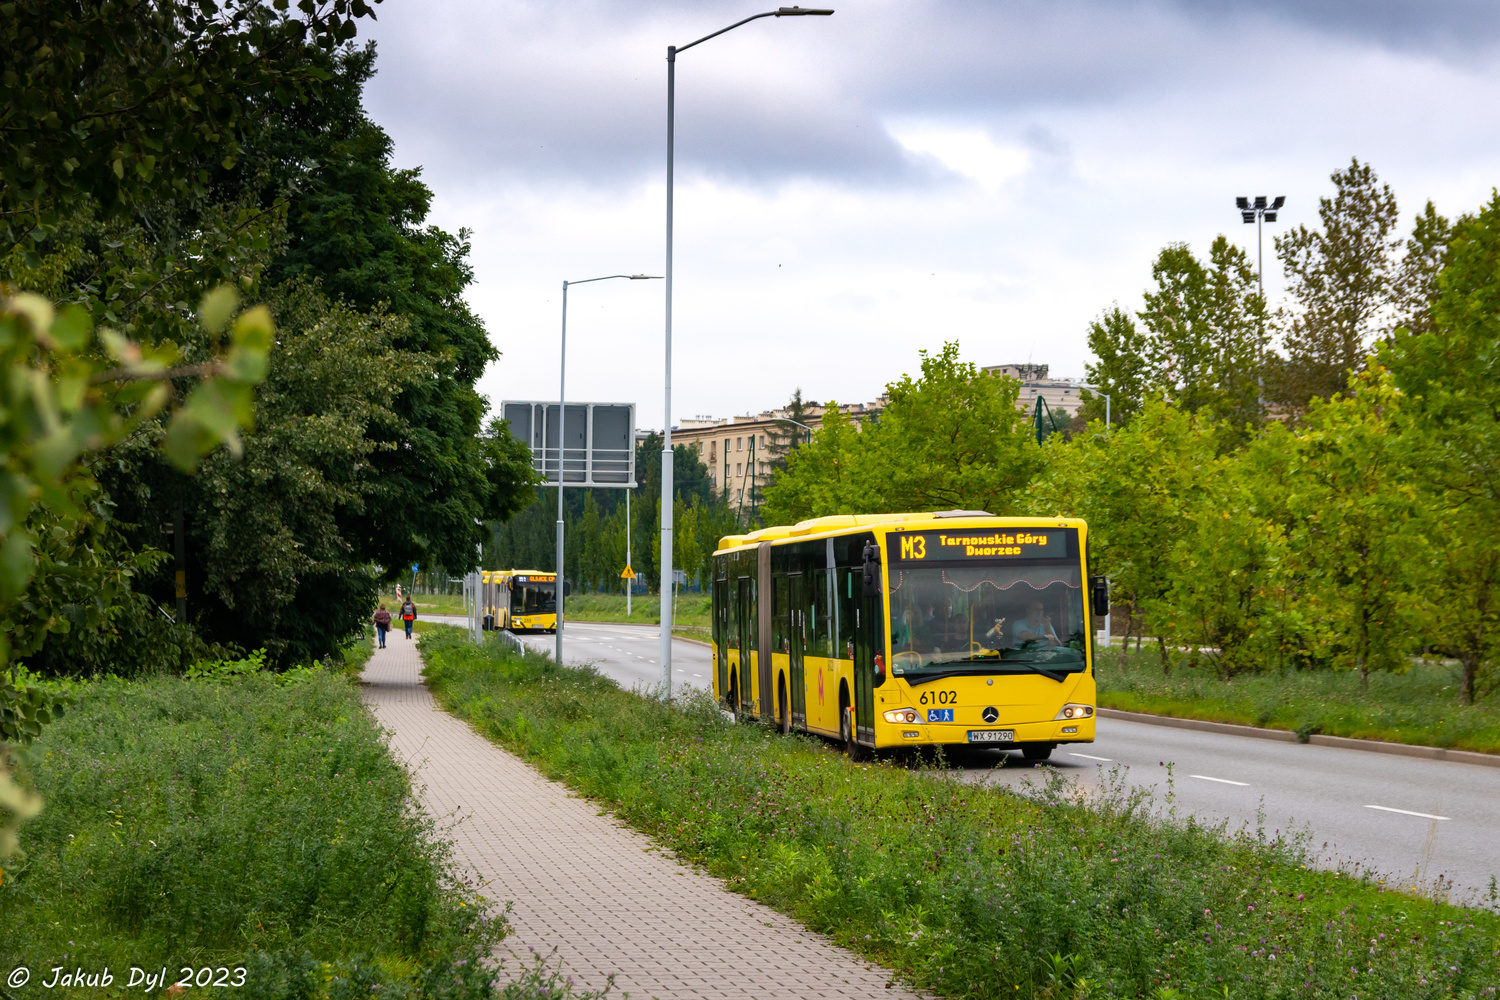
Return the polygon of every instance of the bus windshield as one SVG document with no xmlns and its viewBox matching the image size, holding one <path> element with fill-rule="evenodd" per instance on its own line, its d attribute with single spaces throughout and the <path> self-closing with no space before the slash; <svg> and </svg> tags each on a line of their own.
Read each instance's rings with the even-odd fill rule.
<svg viewBox="0 0 1500 1000">
<path fill-rule="evenodd" d="M 549 614 L 556 612 L 555 584 L 551 581 L 545 582 L 526 581 L 523 577 L 512 581 L 511 596 L 511 614 L 516 615 Z"/>
<path fill-rule="evenodd" d="M 921 677 L 964 673 L 1070 673 L 1084 670 L 1086 639 L 1081 571 L 1077 563 L 1018 564 L 1014 561 L 985 565 L 972 562 L 956 567 L 890 568 L 891 674 L 919 684 Z"/>
</svg>

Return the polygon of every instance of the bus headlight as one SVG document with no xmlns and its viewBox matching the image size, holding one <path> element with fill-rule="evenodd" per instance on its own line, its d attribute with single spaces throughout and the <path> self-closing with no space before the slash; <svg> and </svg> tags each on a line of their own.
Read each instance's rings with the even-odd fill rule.
<svg viewBox="0 0 1500 1000">
<path fill-rule="evenodd" d="M 1088 718 L 1094 714 L 1094 707 L 1081 704 L 1066 704 L 1055 717 L 1055 721 Z"/>
<path fill-rule="evenodd" d="M 886 722 L 897 724 L 909 724 L 919 722 L 919 713 L 908 708 L 883 712 L 883 716 Z"/>
</svg>

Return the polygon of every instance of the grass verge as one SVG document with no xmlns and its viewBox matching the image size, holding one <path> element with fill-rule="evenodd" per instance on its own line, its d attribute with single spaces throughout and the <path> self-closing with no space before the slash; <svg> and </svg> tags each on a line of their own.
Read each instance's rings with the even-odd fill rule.
<svg viewBox="0 0 1500 1000">
<path fill-rule="evenodd" d="M 1087 809 L 1072 801 L 1060 779 L 1038 789 L 1038 801 L 889 764 L 855 765 L 816 739 L 779 736 L 762 727 L 729 725 L 707 699 L 665 706 L 629 693 L 592 671 L 557 667 L 541 657 L 514 658 L 493 642 L 478 649 L 455 635 L 435 632 L 422 637 L 428 682 L 445 706 L 549 775 L 614 808 L 621 817 L 745 894 L 772 905 L 925 988 L 950 997 L 1089 998 L 1115 997 L 1380 998 L 1495 997 L 1499 917 L 1485 909 L 1466 909 L 1386 890 L 1378 882 L 1314 869 L 1297 843 L 1155 819 L 1117 782 Z"/>
<path fill-rule="evenodd" d="M 416 811 L 406 772 L 392 760 L 355 687 L 336 671 L 305 669 L 285 676 L 263 673 L 192 680 L 165 676 L 130 682 L 110 679 L 72 686 L 76 704 L 33 745 L 16 752 L 20 773 L 46 800 L 42 813 L 21 828 L 22 853 L 8 860 L 0 880 L 0 958 L 32 970 L 29 984 L 6 983 L 12 998 L 125 996 L 145 987 L 129 981 L 131 967 L 169 975 L 152 996 L 179 979 L 182 970 L 219 969 L 194 986 L 195 995 L 286 1000 L 368 997 L 458 1000 L 541 995 L 524 990 L 558 978 L 537 968 L 498 988 L 487 955 L 507 929 L 503 915 L 488 915 L 473 886 L 458 880 L 431 822 Z M 94 984 L 47 985 L 56 966 L 95 976 Z M 98 985 L 103 969 L 111 970 L 112 986 Z"/>
<path fill-rule="evenodd" d="M 1164 677 L 1158 652 L 1148 646 L 1137 654 L 1132 647 L 1122 663 L 1118 649 L 1100 651 L 1097 674 L 1100 705 L 1121 710 L 1289 730 L 1305 738 L 1314 733 L 1500 754 L 1500 703 L 1492 696 L 1466 706 L 1458 701 L 1459 667 L 1438 662 L 1416 663 L 1404 674 L 1372 673 L 1368 691 L 1362 691 L 1357 673 L 1324 670 L 1288 671 L 1238 676 L 1226 682 L 1207 670 L 1180 666 Z"/>
<path fill-rule="evenodd" d="M 637 595 L 632 598 L 632 614 L 626 616 L 626 597 L 622 594 L 575 594 L 566 599 L 566 614 L 570 619 L 579 621 L 622 622 L 649 624 L 660 624 L 660 598 L 656 596 Z M 711 624 L 711 599 L 708 594 L 679 594 L 673 618 L 676 625 L 708 628 Z"/>
</svg>

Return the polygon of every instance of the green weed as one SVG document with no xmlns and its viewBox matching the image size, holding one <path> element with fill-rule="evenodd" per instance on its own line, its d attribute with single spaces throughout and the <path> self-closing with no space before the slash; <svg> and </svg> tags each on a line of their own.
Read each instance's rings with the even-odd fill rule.
<svg viewBox="0 0 1500 1000">
<path fill-rule="evenodd" d="M 1084 806 L 1061 779 L 1043 783 L 1028 797 L 944 779 L 943 773 L 889 763 L 853 764 L 819 740 L 729 724 L 708 699 L 687 697 L 671 707 L 630 693 L 592 671 L 557 667 L 542 657 L 513 658 L 493 642 L 476 649 L 455 632 L 432 632 L 421 640 L 428 680 L 446 706 L 550 775 L 611 806 L 621 817 L 732 886 L 891 968 L 915 984 L 947 996 L 986 998 L 1130 997 L 1381 998 L 1495 997 L 1498 918 L 1488 911 L 1463 909 L 1386 890 L 1374 881 L 1314 869 L 1297 842 L 1152 817 L 1119 778 Z"/>
</svg>

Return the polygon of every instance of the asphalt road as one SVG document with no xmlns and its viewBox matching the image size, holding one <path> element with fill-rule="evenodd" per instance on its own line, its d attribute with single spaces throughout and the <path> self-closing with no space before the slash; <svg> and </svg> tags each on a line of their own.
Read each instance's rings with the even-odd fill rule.
<svg viewBox="0 0 1500 1000">
<path fill-rule="evenodd" d="M 627 689 L 655 689 L 660 677 L 659 658 L 660 629 L 655 626 L 574 622 L 564 627 L 564 661 L 571 665 L 592 665 Z M 704 645 L 680 639 L 673 639 L 673 686 L 684 685 L 711 689 L 710 649 Z M 529 646 L 541 652 L 550 653 L 555 650 L 555 636 L 548 634 L 523 634 L 518 637 Z M 465 619 L 455 616 L 428 616 L 429 621 L 463 626 Z"/>
<path fill-rule="evenodd" d="M 1127 785 L 1150 789 L 1158 807 L 1209 821 L 1227 820 L 1231 829 L 1264 830 L 1267 835 L 1305 832 L 1321 866 L 1369 867 L 1396 884 L 1431 886 L 1439 878 L 1452 883 L 1454 899 L 1486 890 L 1500 870 L 1500 768 L 1200 732 L 1100 718 L 1094 744 L 1057 748 L 1048 766 L 1094 795 L 1113 776 Z M 1020 788 L 1028 779 L 1037 784 L 1041 777 L 1016 754 L 976 750 L 963 756 L 964 779 Z"/>
<path fill-rule="evenodd" d="M 1370 867 L 1395 883 L 1431 885 L 1439 877 L 1452 883 L 1455 898 L 1484 891 L 1500 872 L 1500 768 L 1215 734 L 1100 718 L 1095 744 L 1060 747 L 1046 766 L 1093 796 L 1112 780 L 1150 791 L 1158 807 L 1209 822 L 1227 821 L 1230 829 L 1307 835 L 1321 866 Z M 658 628 L 627 625 L 573 623 L 566 627 L 564 657 L 568 663 L 590 663 L 626 687 L 652 688 L 658 680 Z M 1007 786 L 1024 792 L 1047 777 L 1015 753 L 988 749 L 959 752 L 952 760 L 963 780 Z M 675 683 L 711 687 L 710 650 L 703 645 L 674 640 Z M 522 636 L 530 646 L 551 652 L 553 636 Z"/>
</svg>

